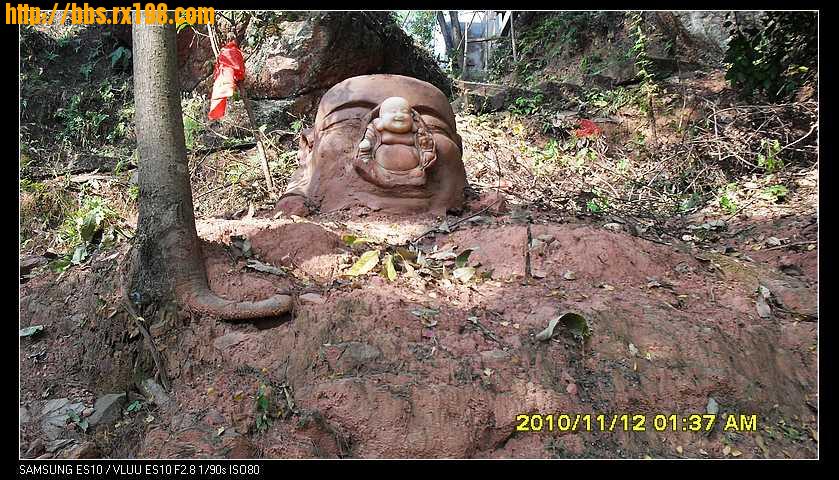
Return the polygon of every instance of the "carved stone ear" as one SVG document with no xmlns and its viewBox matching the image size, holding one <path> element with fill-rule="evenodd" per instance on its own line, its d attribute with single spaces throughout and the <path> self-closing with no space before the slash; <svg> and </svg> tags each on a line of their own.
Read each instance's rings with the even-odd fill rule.
<svg viewBox="0 0 839 480">
<path fill-rule="evenodd" d="M 373 123 L 374 127 L 379 131 L 382 131 L 383 129 L 383 121 L 379 118 L 375 118 L 372 123 Z"/>
<path fill-rule="evenodd" d="M 308 150 L 311 149 L 313 140 L 313 128 L 306 128 L 300 132 L 299 143 L 299 148 Z"/>
<path fill-rule="evenodd" d="M 416 139 L 417 145 L 423 158 L 422 163 L 422 169 L 425 169 L 431 166 L 436 160 L 436 142 L 435 142 L 431 131 L 419 113 L 412 109 L 415 120 L 415 129 L 418 133 Z"/>
</svg>

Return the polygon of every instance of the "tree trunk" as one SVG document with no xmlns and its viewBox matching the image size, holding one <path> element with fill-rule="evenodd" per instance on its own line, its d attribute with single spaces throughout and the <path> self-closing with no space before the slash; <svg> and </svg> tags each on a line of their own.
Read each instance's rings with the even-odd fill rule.
<svg viewBox="0 0 839 480">
<path fill-rule="evenodd" d="M 453 64 L 460 68 L 463 61 L 463 31 L 460 24 L 457 11 L 449 11 L 452 33 L 452 39 L 454 46 L 451 56 Z"/>
<path fill-rule="evenodd" d="M 455 50 L 459 48 L 462 37 L 462 32 L 457 11 L 448 11 L 451 24 L 452 34 L 452 38 Z"/>
<path fill-rule="evenodd" d="M 454 44 L 452 36 L 452 31 L 451 27 L 446 23 L 445 17 L 442 11 L 437 11 L 436 16 L 438 23 L 441 29 L 442 35 L 444 39 L 447 55 L 451 56 L 451 52 L 454 47 Z"/>
<path fill-rule="evenodd" d="M 180 93 L 177 75 L 176 36 L 174 25 L 148 25 L 143 21 L 133 25 L 133 59 L 136 137 L 139 157 L 139 213 L 131 279 L 131 300 L 143 307 L 163 304 L 175 301 L 197 313 L 213 315 L 226 320 L 238 320 L 276 316 L 289 310 L 291 298 L 281 294 L 258 302 L 230 301 L 217 296 L 210 290 L 200 242 L 196 231 L 191 189 L 184 137 Z"/>
</svg>

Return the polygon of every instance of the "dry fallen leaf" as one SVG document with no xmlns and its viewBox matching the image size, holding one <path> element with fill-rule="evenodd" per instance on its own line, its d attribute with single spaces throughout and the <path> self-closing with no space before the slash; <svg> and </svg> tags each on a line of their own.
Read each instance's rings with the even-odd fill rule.
<svg viewBox="0 0 839 480">
<path fill-rule="evenodd" d="M 347 276 L 357 276 L 365 274 L 371 271 L 379 262 L 379 252 L 376 250 L 370 250 L 361 255 L 358 261 L 343 274 Z"/>
</svg>

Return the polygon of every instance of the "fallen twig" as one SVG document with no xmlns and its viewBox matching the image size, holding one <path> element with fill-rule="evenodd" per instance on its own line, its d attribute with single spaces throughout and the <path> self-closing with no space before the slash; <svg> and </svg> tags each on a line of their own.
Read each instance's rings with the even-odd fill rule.
<svg viewBox="0 0 839 480">
<path fill-rule="evenodd" d="M 773 250 L 798 246 L 808 245 L 817 243 L 817 241 L 804 241 L 800 242 L 797 242 L 770 247 L 763 250 L 766 251 Z"/>
</svg>

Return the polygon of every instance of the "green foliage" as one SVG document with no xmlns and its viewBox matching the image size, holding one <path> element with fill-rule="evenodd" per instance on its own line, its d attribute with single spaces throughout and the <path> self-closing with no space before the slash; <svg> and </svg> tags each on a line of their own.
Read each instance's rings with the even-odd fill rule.
<svg viewBox="0 0 839 480">
<path fill-rule="evenodd" d="M 780 142 L 776 139 L 770 141 L 765 139 L 761 143 L 761 147 L 766 153 L 759 153 L 757 158 L 758 166 L 765 169 L 767 173 L 773 173 L 783 168 L 784 162 L 777 156 L 781 149 Z"/>
<path fill-rule="evenodd" d="M 519 97 L 515 99 L 514 103 L 510 108 L 511 111 L 519 115 L 531 115 L 538 111 L 544 101 L 544 95 L 540 93 L 530 97 Z"/>
<path fill-rule="evenodd" d="M 111 62 L 111 68 L 114 68 L 118 66 L 123 69 L 127 69 L 131 65 L 131 61 L 132 53 L 130 49 L 121 46 L 116 49 L 109 55 Z"/>
<path fill-rule="evenodd" d="M 765 198 L 772 200 L 775 202 L 780 202 L 785 201 L 789 194 L 789 190 L 783 185 L 773 185 L 764 189 L 763 193 Z"/>
<path fill-rule="evenodd" d="M 730 214 L 734 214 L 737 210 L 737 206 L 734 200 L 733 200 L 726 191 L 721 197 L 719 202 L 720 206 L 726 213 Z"/>
<path fill-rule="evenodd" d="M 95 66 L 95 63 L 90 62 L 84 64 L 80 66 L 79 71 L 82 74 L 85 79 L 85 81 L 89 81 L 91 75 Z"/>
<path fill-rule="evenodd" d="M 82 49 L 82 36 L 80 29 L 68 28 L 66 35 L 54 40 L 49 36 L 28 27 L 22 27 L 20 45 L 22 62 L 20 75 L 21 119 L 22 136 L 29 143 L 56 153 L 58 157 L 78 152 L 80 146 L 85 152 L 102 145 L 114 148 L 122 148 L 119 144 L 126 140 L 133 121 L 131 74 L 124 68 L 109 69 L 108 65 L 115 60 L 115 67 L 130 66 L 130 50 L 118 46 L 108 30 L 100 32 L 98 37 L 87 37 Z"/>
<path fill-rule="evenodd" d="M 429 52 L 434 52 L 434 34 L 437 27 L 436 11 L 403 11 L 401 12 L 396 12 L 396 20 L 413 39 L 417 44 Z M 409 16 L 407 23 L 404 21 Z"/>
<path fill-rule="evenodd" d="M 590 12 L 570 11 L 568 12 L 547 12 L 538 14 L 534 22 L 519 31 L 517 25 L 517 50 L 518 62 L 514 62 L 510 42 L 506 41 L 497 42 L 488 66 L 491 79 L 499 79 L 514 71 L 522 84 L 530 85 L 544 79 L 538 75 L 548 65 L 557 63 L 563 55 L 573 55 L 582 50 L 591 36 L 591 31 L 605 28 L 607 18 L 612 12 L 588 11 Z M 583 59 L 580 66 L 586 73 L 593 74 L 598 72 L 598 66 L 604 62 L 596 56 L 590 56 Z"/>
<path fill-rule="evenodd" d="M 818 57 L 818 29 L 817 14 L 813 12 L 767 12 L 758 25 L 740 29 L 735 23 L 728 19 L 725 24 L 730 30 L 731 35 L 724 61 L 727 67 L 726 79 L 747 98 L 761 93 L 771 100 L 790 98 L 801 85 L 814 78 Z"/>
<path fill-rule="evenodd" d="M 90 95 L 84 92 L 80 92 L 71 96 L 65 108 L 59 108 L 55 113 L 55 117 L 64 123 L 64 130 L 62 133 L 63 140 L 70 142 L 81 141 L 81 146 L 85 146 L 87 140 L 98 136 L 103 122 L 110 116 L 106 113 L 87 108 L 90 103 Z"/>
<path fill-rule="evenodd" d="M 580 72 L 584 75 L 595 75 L 599 74 L 605 70 L 607 66 L 601 56 L 596 54 L 582 56 L 580 63 Z"/>
<path fill-rule="evenodd" d="M 58 261 L 57 269 L 62 271 L 71 265 L 83 263 L 90 253 L 89 249 L 95 246 L 104 236 L 106 228 L 114 226 L 119 219 L 118 214 L 106 205 L 106 200 L 98 196 L 89 196 L 82 194 L 80 198 L 80 204 L 78 209 L 68 213 L 58 232 L 59 237 L 65 245 L 69 246 L 71 252 Z"/>
<path fill-rule="evenodd" d="M 591 213 L 600 214 L 606 211 L 609 207 L 608 199 L 603 196 L 598 195 L 593 198 L 587 201 L 586 206 L 587 210 Z"/>
<path fill-rule="evenodd" d="M 542 149 L 536 150 L 533 152 L 534 162 L 534 169 L 537 174 L 542 173 L 545 169 L 546 166 L 551 166 L 555 165 L 561 156 L 561 147 L 555 139 L 550 139 Z"/>
<path fill-rule="evenodd" d="M 686 213 L 691 211 L 701 204 L 702 200 L 702 197 L 699 193 L 695 192 L 690 195 L 683 198 L 679 205 L 678 209 L 680 213 Z"/>
<path fill-rule="evenodd" d="M 297 153 L 294 149 L 278 154 L 276 160 L 269 160 L 269 167 L 273 174 L 278 175 L 284 178 L 290 178 L 298 166 Z"/>
<path fill-rule="evenodd" d="M 657 92 L 658 88 L 654 81 L 654 75 L 652 69 L 653 65 L 648 56 L 648 37 L 644 30 L 645 20 L 642 12 L 634 12 L 629 15 L 631 28 L 630 34 L 633 41 L 630 50 L 635 59 L 635 64 L 638 76 L 641 80 L 641 84 L 640 91 L 647 99 L 646 105 L 642 104 L 642 111 L 648 112 L 652 106 L 654 101 L 654 97 Z"/>
<path fill-rule="evenodd" d="M 256 415 L 256 426 L 259 433 L 263 432 L 271 425 L 271 419 L 269 415 L 270 401 L 266 384 L 260 384 L 258 388 L 255 405 Z"/>
<path fill-rule="evenodd" d="M 622 107 L 628 105 L 635 105 L 639 108 L 642 108 L 644 98 L 640 89 L 627 89 L 623 87 L 619 87 L 609 90 L 604 90 L 595 88 L 586 91 L 584 95 L 587 103 L 595 107 L 601 111 L 606 115 L 614 115 Z"/>
<path fill-rule="evenodd" d="M 728 214 L 732 215 L 737 212 L 738 208 L 735 197 L 735 191 L 737 187 L 737 183 L 730 183 L 723 189 L 720 195 L 719 200 L 719 206 Z"/>
<path fill-rule="evenodd" d="M 196 141 L 203 129 L 203 125 L 197 120 L 201 115 L 202 109 L 202 98 L 198 95 L 182 99 L 182 106 L 185 143 L 188 150 L 193 150 L 196 146 Z"/>
<path fill-rule="evenodd" d="M 293 122 L 292 122 L 291 126 L 292 132 L 296 134 L 300 133 L 303 129 L 304 125 L 304 123 L 302 119 L 298 119 Z"/>
</svg>

